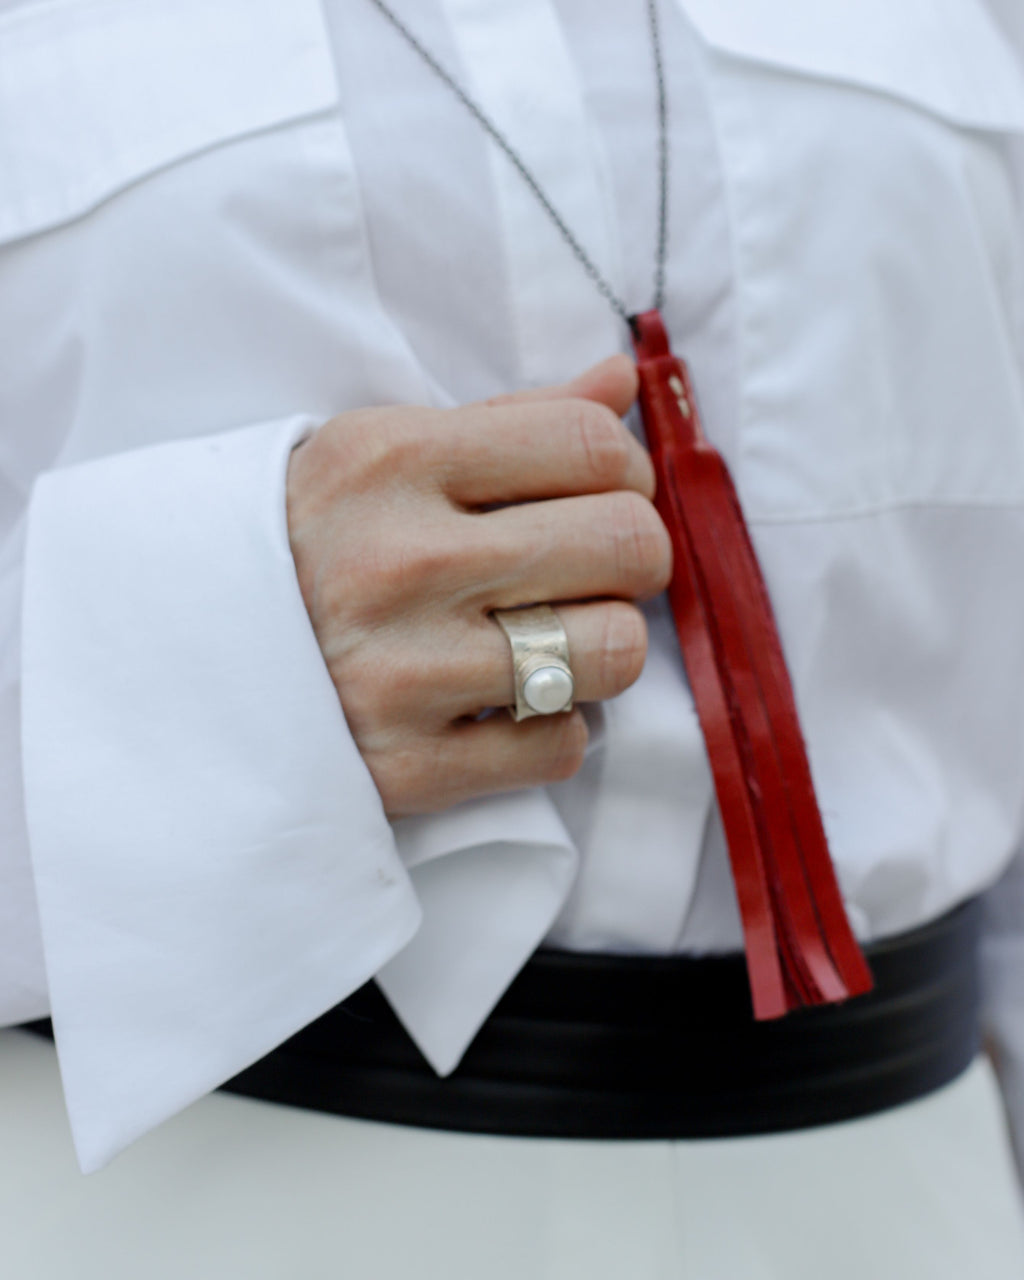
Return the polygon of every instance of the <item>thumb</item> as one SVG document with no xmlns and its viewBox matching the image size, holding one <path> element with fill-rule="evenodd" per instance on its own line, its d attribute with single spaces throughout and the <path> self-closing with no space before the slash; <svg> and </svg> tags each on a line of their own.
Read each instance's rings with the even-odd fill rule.
<svg viewBox="0 0 1024 1280">
<path fill-rule="evenodd" d="M 636 397 L 638 385 L 635 363 L 625 354 L 616 354 L 592 366 L 567 383 L 517 392 L 489 399 L 486 404 L 494 406 L 572 398 L 586 399 L 604 404 L 621 417 L 629 410 Z"/>
</svg>

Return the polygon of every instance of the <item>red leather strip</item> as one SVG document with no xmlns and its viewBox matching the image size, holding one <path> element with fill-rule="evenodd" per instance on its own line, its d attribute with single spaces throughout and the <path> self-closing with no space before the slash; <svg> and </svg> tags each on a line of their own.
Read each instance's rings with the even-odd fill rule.
<svg viewBox="0 0 1024 1280">
<path fill-rule="evenodd" d="M 730 556 L 729 540 L 735 529 L 721 519 L 721 496 L 729 482 L 717 453 L 701 447 L 686 451 L 675 473 L 687 498 L 685 509 L 708 599 L 713 602 L 719 661 L 733 690 L 735 731 L 740 739 L 746 784 L 756 798 L 762 858 L 775 891 L 773 895 L 779 932 L 786 943 L 787 966 L 803 1003 L 842 1000 L 848 993 L 834 966 L 820 926 L 795 831 L 790 802 L 776 744 L 778 724 L 772 725 L 757 674 L 754 647 L 762 638 L 758 621 L 750 616 L 760 603 L 742 573 L 737 574 L 736 556 Z"/>
<path fill-rule="evenodd" d="M 681 440 L 665 428 L 648 429 L 648 442 L 658 479 L 656 503 L 673 544 L 674 568 L 669 590 L 670 602 L 707 749 L 729 851 L 745 939 L 748 971 L 755 1018 L 762 1019 L 780 1017 L 791 1005 L 779 953 L 771 896 L 759 850 L 760 838 L 740 755 L 732 730 L 728 691 L 723 683 L 713 644 L 714 619 L 707 616 L 692 550 L 689 531 L 680 503 L 682 487 L 676 480 L 674 470 Z M 657 370 L 638 348 L 640 376 L 640 406 L 645 422 L 659 424 L 664 415 Z"/>
<path fill-rule="evenodd" d="M 836 1001 L 871 982 L 865 969 L 838 963 L 838 952 L 859 951 L 848 927 L 818 811 L 792 695 L 768 599 L 755 557 L 746 554 L 747 545 L 731 535 L 743 527 L 730 478 L 716 455 L 696 453 L 712 463 L 714 483 L 706 484 L 702 502 L 687 504 L 691 524 L 706 520 L 702 544 L 709 548 L 706 573 L 723 640 L 722 652 L 736 686 L 744 727 L 750 738 L 750 775 L 760 797 L 764 823 L 765 857 L 771 860 L 781 889 L 777 902 L 782 934 L 792 942 L 793 976 L 805 1001 L 812 1003 Z M 786 766 L 795 760 L 801 766 L 791 782 Z M 805 776 L 807 788 L 798 786 Z"/>
<path fill-rule="evenodd" d="M 839 977 L 851 996 L 871 990 L 872 978 L 862 952 L 849 926 L 818 806 L 791 685 L 769 597 L 734 488 L 725 465 L 718 459 L 722 474 L 721 484 L 713 490 L 713 499 L 727 509 L 720 513 L 720 525 L 735 529 L 738 536 L 720 544 L 727 580 L 733 586 L 736 597 L 746 604 L 743 615 L 748 653 L 774 740 L 775 756 L 793 834 L 822 934 Z"/>
<path fill-rule="evenodd" d="M 669 593 L 684 658 L 706 742 L 730 854 L 744 928 L 756 1018 L 775 1017 L 796 1005 L 833 1002 L 870 989 L 871 977 L 846 918 L 819 813 L 790 684 L 768 596 L 727 468 L 702 434 L 696 402 L 685 365 L 672 354 L 660 315 L 652 311 L 634 319 L 642 412 L 659 485 L 656 503 L 672 538 L 677 561 Z"/>
<path fill-rule="evenodd" d="M 731 692 L 723 680 L 713 643 L 714 621 L 706 613 L 706 594 L 701 588 L 688 527 L 677 508 L 677 496 L 682 487 L 674 482 L 674 457 L 664 456 L 654 464 L 659 476 L 656 504 L 670 534 L 674 556 L 673 578 L 669 588 L 671 606 L 706 745 L 727 843 L 744 933 L 749 980 L 755 1017 L 760 1020 L 782 1016 L 794 1003 L 787 987 L 777 938 L 771 889 L 760 853 L 761 842 L 756 811 L 746 784 L 740 749 L 732 730 Z M 641 380 L 642 411 L 648 388 Z"/>
</svg>

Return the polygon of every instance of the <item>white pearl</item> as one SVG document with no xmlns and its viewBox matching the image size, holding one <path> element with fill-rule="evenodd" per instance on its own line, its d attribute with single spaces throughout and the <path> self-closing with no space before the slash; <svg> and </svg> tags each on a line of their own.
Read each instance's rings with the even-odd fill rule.
<svg viewBox="0 0 1024 1280">
<path fill-rule="evenodd" d="M 573 694 L 573 682 L 571 676 L 560 667 L 546 666 L 538 669 L 531 673 L 524 683 L 522 691 L 524 700 L 533 711 L 542 714 L 551 714 L 561 711 L 570 704 Z"/>
</svg>

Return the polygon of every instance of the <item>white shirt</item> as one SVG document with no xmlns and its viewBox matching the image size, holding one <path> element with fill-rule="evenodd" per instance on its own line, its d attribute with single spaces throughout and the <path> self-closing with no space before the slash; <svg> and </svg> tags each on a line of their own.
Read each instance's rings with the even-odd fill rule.
<svg viewBox="0 0 1024 1280">
<path fill-rule="evenodd" d="M 449 405 L 522 386 L 562 380 L 626 343 L 626 334 L 527 189 L 469 116 L 364 0 L 16 0 L 0 6 L 0 1015 L 11 1023 L 52 1010 L 75 1140 L 86 1169 L 235 1073 L 374 975 L 436 1070 L 448 1071 L 536 944 L 639 953 L 735 948 L 739 931 L 701 738 L 663 603 L 651 606 L 652 653 L 638 684 L 592 715 L 595 742 L 579 777 L 556 788 L 492 799 L 391 828 L 350 737 L 301 603 L 288 550 L 282 485 L 290 447 L 315 425 L 347 407 L 402 401 Z M 991 884 L 1011 863 L 1024 831 L 1024 332 L 1024 221 L 1016 175 L 1024 126 L 1024 76 L 1007 40 L 977 1 L 663 0 L 663 37 L 671 100 L 671 224 L 666 321 L 691 365 L 709 433 L 733 469 L 778 614 L 831 846 L 853 923 L 864 940 L 920 924 Z M 654 85 L 642 3 L 623 0 L 394 0 L 399 10 L 503 128 L 631 309 L 651 302 L 656 200 Z M 1006 888 L 991 983 L 1002 1040 L 1024 1062 L 1021 912 Z"/>
</svg>

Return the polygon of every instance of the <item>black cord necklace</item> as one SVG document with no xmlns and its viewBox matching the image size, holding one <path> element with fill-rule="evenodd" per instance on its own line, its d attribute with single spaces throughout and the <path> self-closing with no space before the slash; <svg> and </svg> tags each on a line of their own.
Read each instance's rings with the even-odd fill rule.
<svg viewBox="0 0 1024 1280">
<path fill-rule="evenodd" d="M 657 0 L 646 0 L 657 90 L 658 206 L 653 309 L 636 316 L 631 314 L 504 133 L 383 0 L 369 0 L 473 116 L 521 176 L 599 292 L 630 328 L 637 360 L 641 416 L 657 478 L 656 504 L 672 540 L 675 561 L 669 599 L 712 770 L 743 924 L 754 1012 L 757 1019 L 778 1017 L 796 1007 L 840 1001 L 871 989 L 872 978 L 846 917 L 817 804 L 791 686 L 767 592 L 729 472 L 704 435 L 686 364 L 672 352 L 662 318 L 668 238 L 668 115 Z"/>
</svg>

